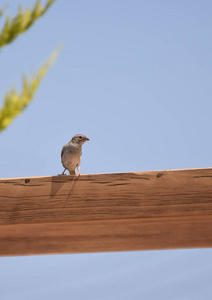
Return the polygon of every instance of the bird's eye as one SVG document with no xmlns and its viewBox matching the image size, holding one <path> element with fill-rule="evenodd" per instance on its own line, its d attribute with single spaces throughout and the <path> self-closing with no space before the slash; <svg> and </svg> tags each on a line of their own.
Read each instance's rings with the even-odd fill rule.
<svg viewBox="0 0 212 300">
<path fill-rule="evenodd" d="M 82 136 L 79 136 L 80 139 L 82 139 Z"/>
</svg>

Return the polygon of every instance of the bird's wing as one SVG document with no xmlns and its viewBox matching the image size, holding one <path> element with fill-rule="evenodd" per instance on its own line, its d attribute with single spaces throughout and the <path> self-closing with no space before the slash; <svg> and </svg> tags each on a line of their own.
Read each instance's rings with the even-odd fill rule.
<svg viewBox="0 0 212 300">
<path fill-rule="evenodd" d="M 61 158 L 62 158 L 64 151 L 65 150 L 63 146 L 61 153 Z"/>
<path fill-rule="evenodd" d="M 74 150 L 76 149 L 73 147 L 72 148 L 70 144 L 67 144 L 63 146 L 61 153 L 61 159 L 62 157 L 65 153 L 67 154 L 71 154 L 75 152 Z"/>
</svg>

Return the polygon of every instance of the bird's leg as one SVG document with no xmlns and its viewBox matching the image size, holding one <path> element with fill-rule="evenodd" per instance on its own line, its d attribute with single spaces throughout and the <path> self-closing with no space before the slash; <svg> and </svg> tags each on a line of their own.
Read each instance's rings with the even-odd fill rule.
<svg viewBox="0 0 212 300">
<path fill-rule="evenodd" d="M 64 174 L 66 170 L 66 167 L 63 172 L 61 173 L 63 174 L 58 174 L 59 176 L 63 175 L 67 175 L 65 174 Z"/>
<path fill-rule="evenodd" d="M 61 175 L 66 175 L 64 174 L 66 170 L 66 169 L 67 168 L 65 168 Z"/>
<path fill-rule="evenodd" d="M 80 170 L 80 165 L 77 165 L 77 168 L 78 172 L 77 176 L 80 176 L 81 175 Z"/>
</svg>

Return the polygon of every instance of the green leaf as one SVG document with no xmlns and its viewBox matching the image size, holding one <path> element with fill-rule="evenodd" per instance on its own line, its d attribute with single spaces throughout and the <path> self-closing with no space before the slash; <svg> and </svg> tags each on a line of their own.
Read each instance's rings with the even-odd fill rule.
<svg viewBox="0 0 212 300">
<path fill-rule="evenodd" d="M 4 25 L 1 31 L 0 32 L 0 47 L 2 47 L 10 43 L 21 34 L 23 33 L 33 25 L 35 21 L 43 15 L 56 0 L 48 0 L 45 6 L 43 8 L 41 5 L 41 1 L 37 0 L 33 9 L 26 9 L 28 10 L 19 9 L 16 17 L 12 18 L 8 16 L 7 17 Z M 5 9 L 4 7 L 0 12 L 0 16 L 2 15 Z"/>
<path fill-rule="evenodd" d="M 60 45 L 50 56 L 44 65 L 40 67 L 36 75 L 28 77 L 23 76 L 22 86 L 22 90 L 19 94 L 15 88 L 13 88 L 7 92 L 4 99 L 4 103 L 2 108 L 0 108 L 0 131 L 4 130 L 5 128 L 9 126 L 16 116 L 17 117 L 25 109 L 32 100 L 43 78 L 52 64 L 54 63 L 57 57 L 62 46 Z"/>
</svg>

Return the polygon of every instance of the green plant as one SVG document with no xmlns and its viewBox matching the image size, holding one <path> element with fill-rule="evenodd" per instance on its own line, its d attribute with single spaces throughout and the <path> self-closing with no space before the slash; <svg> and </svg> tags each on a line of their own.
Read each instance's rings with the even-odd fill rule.
<svg viewBox="0 0 212 300">
<path fill-rule="evenodd" d="M 52 54 L 43 66 L 40 67 L 36 75 L 33 75 L 29 77 L 23 76 L 23 80 L 22 89 L 19 94 L 15 88 L 13 88 L 6 92 L 4 99 L 3 105 L 0 109 L 0 131 L 4 130 L 13 120 L 17 116 L 22 112 L 31 101 L 36 91 L 39 86 L 42 79 L 48 70 L 55 60 L 59 52 L 60 48 L 59 46 Z M 3 28 L 0 32 L 0 49 L 13 41 L 21 34 L 28 30 L 34 23 L 37 20 L 44 14 L 55 1 L 56 0 L 48 0 L 45 6 L 42 8 L 41 1 L 38 0 L 35 4 L 34 8 L 25 10 L 19 8 L 18 12 L 16 17 L 12 18 L 7 15 Z M 5 7 L 0 10 L 0 17 L 2 17 L 7 6 L 6 4 Z"/>
</svg>

